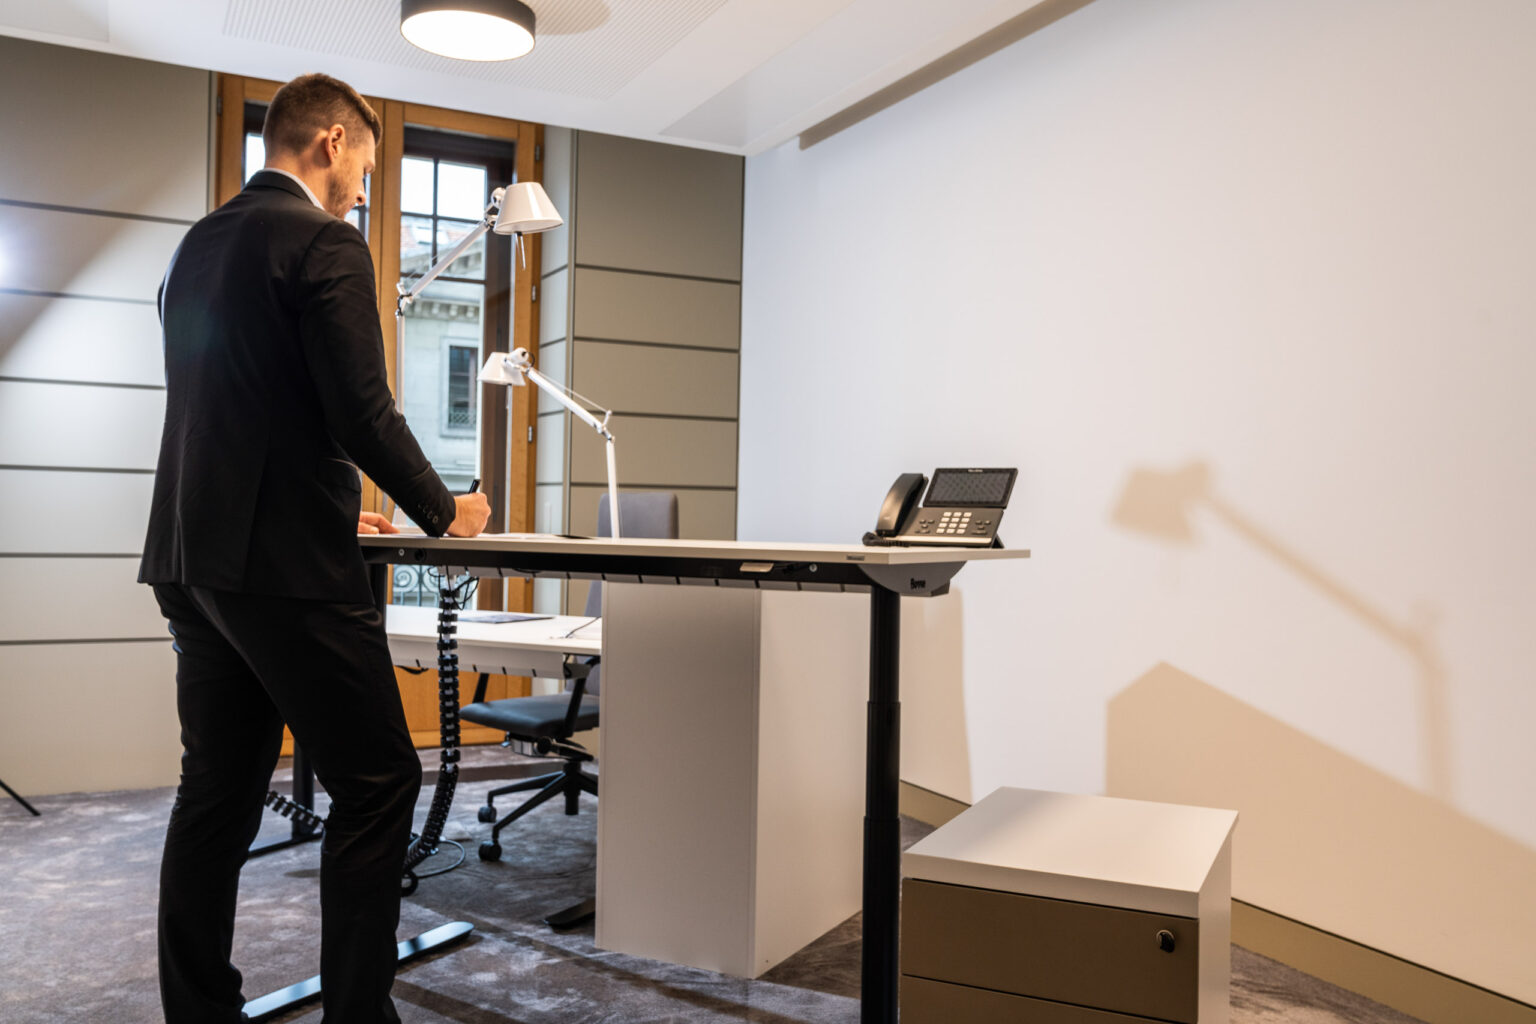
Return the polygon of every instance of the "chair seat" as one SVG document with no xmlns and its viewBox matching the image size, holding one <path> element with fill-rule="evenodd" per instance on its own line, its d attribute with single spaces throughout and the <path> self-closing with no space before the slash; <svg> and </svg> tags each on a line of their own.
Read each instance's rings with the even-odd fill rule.
<svg viewBox="0 0 1536 1024">
<path fill-rule="evenodd" d="M 459 711 L 462 719 L 530 739 L 545 738 L 562 738 L 566 737 L 565 724 L 571 701 L 569 692 L 550 695 L 510 698 L 466 705 Z M 575 731 L 583 731 L 597 727 L 599 720 L 599 701 L 597 697 L 584 695 L 575 725 Z"/>
</svg>

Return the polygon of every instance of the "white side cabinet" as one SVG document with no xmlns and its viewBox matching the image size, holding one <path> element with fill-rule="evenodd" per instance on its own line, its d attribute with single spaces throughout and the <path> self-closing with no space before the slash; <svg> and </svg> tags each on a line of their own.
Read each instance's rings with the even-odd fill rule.
<svg viewBox="0 0 1536 1024">
<path fill-rule="evenodd" d="M 1238 816 L 1233 811 L 1003 787 L 912 847 L 904 856 L 901 946 L 901 1017 L 903 1024 L 1025 1022 L 1032 1024 L 1131 1024 L 1145 1021 L 1226 1024 L 1229 1016 L 1231 835 Z"/>
</svg>

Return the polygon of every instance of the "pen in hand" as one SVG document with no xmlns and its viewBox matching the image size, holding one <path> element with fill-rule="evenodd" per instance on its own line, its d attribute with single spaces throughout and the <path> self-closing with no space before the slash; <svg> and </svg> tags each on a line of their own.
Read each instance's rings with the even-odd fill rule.
<svg viewBox="0 0 1536 1024">
<path fill-rule="evenodd" d="M 481 478 L 476 477 L 471 482 L 465 493 L 470 494 L 477 492 L 480 486 Z"/>
</svg>

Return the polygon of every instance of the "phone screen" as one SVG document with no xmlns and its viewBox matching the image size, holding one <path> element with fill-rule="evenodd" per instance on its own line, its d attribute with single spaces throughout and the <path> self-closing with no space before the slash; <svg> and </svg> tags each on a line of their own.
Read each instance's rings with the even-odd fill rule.
<svg viewBox="0 0 1536 1024">
<path fill-rule="evenodd" d="M 952 507 L 976 506 L 993 507 L 1005 507 L 1017 473 L 1015 469 L 936 469 L 924 502 L 925 506 Z"/>
</svg>

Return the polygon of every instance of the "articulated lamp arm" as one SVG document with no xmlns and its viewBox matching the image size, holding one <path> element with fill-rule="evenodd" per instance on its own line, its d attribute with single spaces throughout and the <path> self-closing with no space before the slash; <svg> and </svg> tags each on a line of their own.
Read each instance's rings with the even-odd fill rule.
<svg viewBox="0 0 1536 1024">
<path fill-rule="evenodd" d="M 602 420 L 579 404 L 565 388 L 551 380 L 533 367 L 530 354 L 522 347 L 510 353 L 493 353 L 487 360 L 479 376 L 480 382 L 516 386 L 521 386 L 526 378 L 584 423 L 593 428 L 605 441 L 608 487 L 613 538 L 621 538 L 616 465 L 615 439 L 607 426 L 612 415 L 612 410 L 602 410 Z"/>
</svg>

